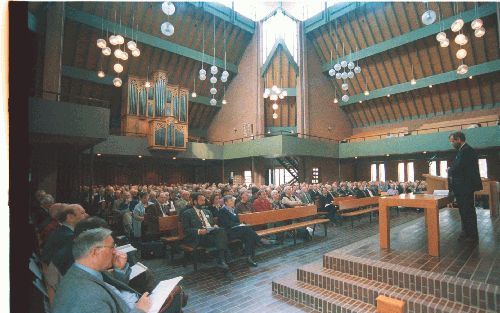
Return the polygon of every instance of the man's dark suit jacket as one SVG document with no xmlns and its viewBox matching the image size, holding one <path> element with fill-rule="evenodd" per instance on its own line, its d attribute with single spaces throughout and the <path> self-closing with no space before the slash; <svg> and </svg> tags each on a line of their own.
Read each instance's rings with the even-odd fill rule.
<svg viewBox="0 0 500 313">
<path fill-rule="evenodd" d="M 240 225 L 241 223 L 238 216 L 239 215 L 233 214 L 226 208 L 224 207 L 219 210 L 218 219 L 218 225 L 223 228 L 229 231 L 232 227 Z"/>
<path fill-rule="evenodd" d="M 462 148 L 458 150 L 454 161 L 448 173 L 450 177 L 451 182 L 449 185 L 449 189 L 456 195 L 461 195 L 470 194 L 476 191 L 482 190 L 482 183 L 480 175 L 477 155 L 473 148 L 466 143 L 465 143 Z"/>
<path fill-rule="evenodd" d="M 190 207 L 184 210 L 181 217 L 182 226 L 185 234 L 184 241 L 188 243 L 196 243 L 198 238 L 198 230 L 203 228 L 203 225 L 194 208 Z M 202 211 L 205 215 L 212 227 L 214 223 L 212 215 L 210 211 L 203 209 Z"/>
<path fill-rule="evenodd" d="M 323 208 L 332 203 L 333 202 L 333 198 L 330 193 L 328 193 L 325 195 L 321 194 L 319 197 L 319 208 Z"/>
<path fill-rule="evenodd" d="M 366 197 L 365 193 L 361 190 L 359 188 L 355 188 L 353 189 L 355 197 L 358 198 L 362 198 Z"/>
<path fill-rule="evenodd" d="M 68 227 L 64 225 L 60 225 L 59 227 L 50 234 L 43 248 L 41 255 L 41 260 L 47 264 L 49 264 L 52 260 L 58 251 L 68 244 L 71 244 L 74 236 L 74 231 Z"/>
</svg>

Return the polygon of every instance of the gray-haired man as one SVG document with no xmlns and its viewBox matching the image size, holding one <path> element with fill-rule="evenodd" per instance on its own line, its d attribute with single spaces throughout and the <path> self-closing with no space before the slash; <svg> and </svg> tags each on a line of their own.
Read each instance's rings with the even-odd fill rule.
<svg viewBox="0 0 500 313">
<path fill-rule="evenodd" d="M 124 268 L 126 263 L 126 255 L 115 250 L 115 244 L 109 229 L 97 228 L 83 232 L 74 240 L 73 249 L 74 263 L 62 279 L 55 296 L 53 306 L 53 313 L 89 313 L 93 312 L 110 313 L 141 313 L 149 311 L 151 303 L 148 292 L 139 297 L 123 280 L 123 289 L 121 290 L 105 281 L 102 272 L 114 267 L 118 269 Z"/>
</svg>

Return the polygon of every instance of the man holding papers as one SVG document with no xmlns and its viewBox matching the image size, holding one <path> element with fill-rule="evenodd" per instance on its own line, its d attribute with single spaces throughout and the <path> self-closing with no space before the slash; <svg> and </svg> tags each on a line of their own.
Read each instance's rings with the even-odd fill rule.
<svg viewBox="0 0 500 313">
<path fill-rule="evenodd" d="M 229 271 L 229 268 L 225 261 L 225 257 L 228 252 L 228 239 L 225 230 L 217 227 L 214 222 L 210 211 L 201 207 L 205 205 L 205 197 L 200 193 L 195 192 L 191 196 L 193 203 L 192 207 L 187 207 L 182 214 L 181 217 L 183 229 L 185 233 L 184 241 L 185 243 L 197 246 L 208 247 L 215 246 L 217 250 L 217 267 L 222 268 L 228 279 L 232 279 L 232 275 Z"/>
</svg>

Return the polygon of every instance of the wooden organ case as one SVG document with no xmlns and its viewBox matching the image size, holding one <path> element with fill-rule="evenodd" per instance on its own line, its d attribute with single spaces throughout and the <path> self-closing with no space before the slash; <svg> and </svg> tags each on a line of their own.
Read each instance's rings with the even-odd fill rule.
<svg viewBox="0 0 500 313">
<path fill-rule="evenodd" d="M 175 151 L 186 150 L 188 138 L 188 107 L 189 91 L 181 87 L 168 84 L 167 79 L 167 73 L 163 71 L 154 71 L 152 77 L 151 85 L 149 88 L 145 87 L 146 79 L 132 76 L 129 76 L 127 84 L 123 91 L 122 122 L 121 126 L 122 134 L 126 136 L 148 137 L 148 148 L 154 150 L 171 150 Z"/>
</svg>

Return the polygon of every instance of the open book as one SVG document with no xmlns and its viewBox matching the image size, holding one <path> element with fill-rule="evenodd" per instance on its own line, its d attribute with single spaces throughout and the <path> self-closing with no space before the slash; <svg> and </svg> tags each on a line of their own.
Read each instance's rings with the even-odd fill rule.
<svg viewBox="0 0 500 313">
<path fill-rule="evenodd" d="M 175 278 L 167 280 L 161 281 L 155 288 L 150 295 L 150 299 L 152 304 L 150 309 L 147 313 L 158 313 L 161 309 L 170 294 L 177 285 L 184 277 L 180 276 Z"/>
<path fill-rule="evenodd" d="M 138 262 L 131 267 L 131 273 L 129 277 L 129 279 L 132 279 L 136 277 L 144 272 L 149 268 L 139 262 Z"/>
</svg>

